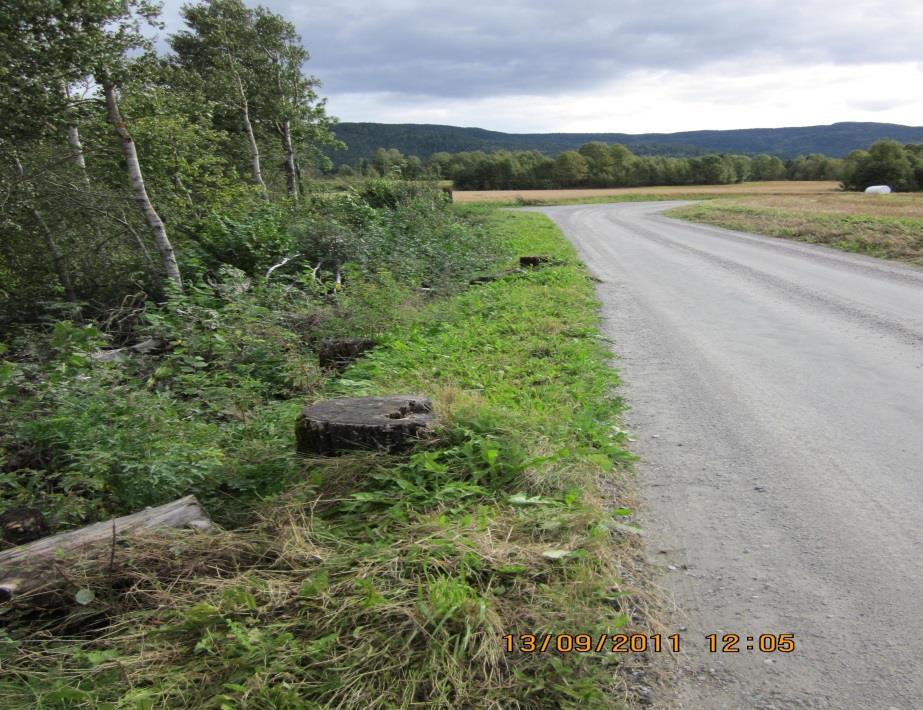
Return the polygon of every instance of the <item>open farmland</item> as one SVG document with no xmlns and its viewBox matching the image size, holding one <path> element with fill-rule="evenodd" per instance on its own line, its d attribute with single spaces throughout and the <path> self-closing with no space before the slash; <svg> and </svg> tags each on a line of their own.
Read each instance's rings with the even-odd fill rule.
<svg viewBox="0 0 923 710">
<path fill-rule="evenodd" d="M 870 195 L 853 193 L 803 194 L 763 194 L 755 193 L 712 200 L 671 210 L 669 216 L 731 229 L 806 242 L 823 244 L 848 251 L 923 265 L 923 194 Z"/>
<path fill-rule="evenodd" d="M 550 203 L 581 201 L 632 201 L 644 196 L 659 198 L 680 199 L 688 197 L 707 197 L 733 195 L 813 195 L 834 193 L 839 189 L 839 183 L 832 181 L 770 181 L 723 185 L 701 185 L 652 187 L 533 190 L 453 191 L 453 200 L 458 203 L 497 202 L 509 202 L 522 201 Z"/>
</svg>

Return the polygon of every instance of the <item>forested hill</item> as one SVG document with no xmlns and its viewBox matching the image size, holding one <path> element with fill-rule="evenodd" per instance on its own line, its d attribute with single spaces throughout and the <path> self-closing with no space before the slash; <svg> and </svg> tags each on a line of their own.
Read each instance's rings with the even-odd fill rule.
<svg viewBox="0 0 923 710">
<path fill-rule="evenodd" d="M 624 144 L 637 154 L 694 155 L 712 152 L 743 154 L 766 153 L 786 158 L 813 153 L 822 153 L 831 157 L 843 157 L 852 150 L 865 148 L 878 139 L 891 138 L 903 143 L 923 143 L 923 128 L 893 124 L 852 122 L 820 126 L 692 131 L 666 134 L 580 133 L 512 134 L 473 128 L 422 124 L 341 123 L 334 128 L 337 135 L 349 148 L 331 155 L 336 164 L 353 163 L 360 158 L 369 158 L 378 147 L 396 148 L 406 155 L 416 155 L 424 159 L 437 152 L 513 150 L 537 150 L 550 154 L 576 149 L 590 140 Z"/>
</svg>

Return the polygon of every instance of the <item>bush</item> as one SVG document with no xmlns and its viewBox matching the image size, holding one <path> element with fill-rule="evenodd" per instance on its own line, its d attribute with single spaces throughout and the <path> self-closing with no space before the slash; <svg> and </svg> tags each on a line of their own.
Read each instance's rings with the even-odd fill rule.
<svg viewBox="0 0 923 710">
<path fill-rule="evenodd" d="M 162 344 L 160 354 L 134 355 L 106 363 L 90 356 L 108 341 L 101 328 L 64 321 L 24 334 L 0 370 L 0 466 L 0 510 L 26 504 L 44 510 L 56 526 L 83 523 L 193 493 L 203 498 L 213 512 L 240 514 L 241 500 L 281 490 L 297 469 L 291 450 L 291 423 L 301 402 L 316 396 L 327 383 L 313 350 L 324 338 L 379 337 L 422 306 L 421 284 L 449 292 L 502 259 L 505 251 L 474 224 L 448 209 L 439 190 L 376 181 L 372 186 L 287 207 L 264 205 L 249 213 L 213 217 L 204 222 L 185 265 L 190 273 L 184 293 L 169 292 L 161 304 L 148 300 L 138 307 L 119 342 L 149 339 Z M 399 209 L 372 206 L 378 200 L 388 193 L 402 202 Z M 291 261 L 266 278 L 265 270 L 287 258 Z"/>
</svg>

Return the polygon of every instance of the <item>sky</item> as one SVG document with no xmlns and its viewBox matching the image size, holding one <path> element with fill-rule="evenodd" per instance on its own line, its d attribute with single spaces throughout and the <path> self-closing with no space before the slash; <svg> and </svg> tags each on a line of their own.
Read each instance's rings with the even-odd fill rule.
<svg viewBox="0 0 923 710">
<path fill-rule="evenodd" d="M 447 124 L 513 132 L 674 132 L 688 130 L 817 125 L 845 121 L 871 121 L 923 126 L 923 2 L 919 0 L 799 0 L 576 0 L 554 2 L 510 0 L 348 0 L 263 0 L 264 5 L 295 23 L 311 56 L 304 70 L 321 79 L 329 113 L 344 121 Z M 167 32 L 181 29 L 180 0 L 165 0 L 163 17 Z"/>
</svg>

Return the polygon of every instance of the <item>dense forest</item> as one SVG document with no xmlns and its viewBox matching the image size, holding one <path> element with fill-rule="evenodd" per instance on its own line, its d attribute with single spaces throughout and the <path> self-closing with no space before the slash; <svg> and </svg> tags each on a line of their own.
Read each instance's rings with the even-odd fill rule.
<svg viewBox="0 0 923 710">
<path fill-rule="evenodd" d="M 435 153 L 425 162 L 417 156 L 406 156 L 394 148 L 376 150 L 370 160 L 360 159 L 355 166 L 340 166 L 337 173 L 342 176 L 394 176 L 415 179 L 423 177 L 451 180 L 457 190 L 542 189 L 589 187 L 628 187 L 639 186 L 729 184 L 749 181 L 790 180 L 804 181 L 839 180 L 847 190 L 861 190 L 872 184 L 886 184 L 899 191 L 923 189 L 923 145 L 902 145 L 894 141 L 882 140 L 872 145 L 869 150 L 852 151 L 845 159 L 833 159 L 820 154 L 812 154 L 785 161 L 767 154 L 753 156 L 714 154 L 695 157 L 639 156 L 623 145 L 590 141 L 575 151 L 565 151 L 553 158 L 538 151 Z"/>
<path fill-rule="evenodd" d="M 637 155 L 696 156 L 714 153 L 756 155 L 766 153 L 786 160 L 817 153 L 840 159 L 853 150 L 865 148 L 878 140 L 891 139 L 904 143 L 923 143 L 923 128 L 881 123 L 846 122 L 823 126 L 691 131 L 667 134 L 582 133 L 514 134 L 475 128 L 419 124 L 342 123 L 335 128 L 336 136 L 347 144 L 347 148 L 329 152 L 335 163 L 354 165 L 360 159 L 370 159 L 377 147 L 392 147 L 407 155 L 416 155 L 425 160 L 437 152 L 449 152 L 539 151 L 552 157 L 591 142 L 624 145 Z"/>
</svg>

